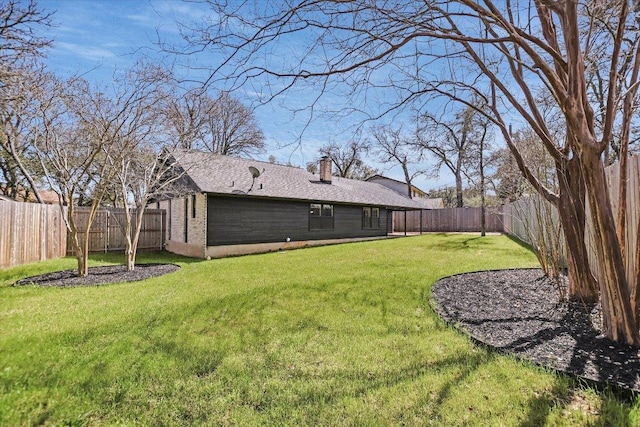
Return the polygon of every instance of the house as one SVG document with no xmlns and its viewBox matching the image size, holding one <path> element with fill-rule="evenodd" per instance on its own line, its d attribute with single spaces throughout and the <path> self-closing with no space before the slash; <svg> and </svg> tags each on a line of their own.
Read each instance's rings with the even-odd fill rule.
<svg viewBox="0 0 640 427">
<path fill-rule="evenodd" d="M 315 245 L 385 237 L 388 233 L 392 210 L 420 210 L 421 204 L 376 183 L 335 177 L 331 173 L 331 162 L 328 158 L 321 161 L 319 174 L 312 174 L 300 168 L 189 150 L 184 150 L 174 154 L 177 167 L 182 175 L 179 190 L 174 190 L 175 195 L 157 203 L 158 208 L 165 209 L 168 222 L 166 241 L 166 250 L 191 257 L 209 258 L 279 250 Z"/>
<path fill-rule="evenodd" d="M 411 186 L 412 198 L 423 205 L 423 209 L 440 209 L 444 208 L 444 204 L 442 198 L 429 198 L 426 192 L 413 185 Z M 407 183 L 377 174 L 367 179 L 367 181 L 377 183 L 386 187 L 404 196 L 407 196 Z"/>
</svg>

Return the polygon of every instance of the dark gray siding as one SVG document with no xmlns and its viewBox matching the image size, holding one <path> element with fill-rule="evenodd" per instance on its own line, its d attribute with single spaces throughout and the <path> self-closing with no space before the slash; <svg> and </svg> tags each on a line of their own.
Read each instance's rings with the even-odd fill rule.
<svg viewBox="0 0 640 427">
<path fill-rule="evenodd" d="M 309 230 L 309 203 L 303 202 L 216 196 L 209 195 L 207 199 L 207 246 L 256 243 L 284 242 L 288 236 L 293 241 L 341 238 L 386 236 L 387 212 L 385 208 L 380 208 L 380 229 L 370 230 L 362 230 L 362 206 L 334 205 L 334 230 Z"/>
</svg>

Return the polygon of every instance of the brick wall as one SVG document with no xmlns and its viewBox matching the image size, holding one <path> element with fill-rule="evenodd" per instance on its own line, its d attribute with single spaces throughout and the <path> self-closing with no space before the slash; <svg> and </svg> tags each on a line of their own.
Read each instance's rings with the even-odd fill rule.
<svg viewBox="0 0 640 427">
<path fill-rule="evenodd" d="M 191 195 L 188 196 L 160 202 L 160 208 L 166 210 L 168 227 L 166 239 L 167 245 L 167 250 L 179 254 L 196 257 L 204 257 L 206 245 L 206 195 L 196 193 L 195 197 Z M 195 201 L 195 213 L 194 210 L 194 199 Z M 185 228 L 185 218 L 186 220 L 186 231 Z"/>
</svg>

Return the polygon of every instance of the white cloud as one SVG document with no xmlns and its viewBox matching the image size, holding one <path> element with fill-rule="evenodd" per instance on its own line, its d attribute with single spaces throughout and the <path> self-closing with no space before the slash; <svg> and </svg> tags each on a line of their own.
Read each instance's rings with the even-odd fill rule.
<svg viewBox="0 0 640 427">
<path fill-rule="evenodd" d="M 94 46 L 90 46 L 85 44 L 80 44 L 64 42 L 57 43 L 58 51 L 67 55 L 72 56 L 78 60 L 99 61 L 108 61 L 110 62 L 119 61 L 121 57 L 110 50 Z"/>
</svg>

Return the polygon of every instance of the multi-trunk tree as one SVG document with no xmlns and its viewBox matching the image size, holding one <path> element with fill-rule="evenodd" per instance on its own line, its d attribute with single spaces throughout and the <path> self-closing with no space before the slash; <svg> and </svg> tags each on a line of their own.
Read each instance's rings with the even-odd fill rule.
<svg viewBox="0 0 640 427">
<path fill-rule="evenodd" d="M 114 176 L 108 160 L 117 148 L 113 141 L 119 125 L 117 117 L 112 114 L 117 108 L 105 94 L 97 91 L 81 78 L 62 82 L 49 74 L 48 79 L 49 85 L 43 86 L 39 98 L 39 109 L 40 113 L 37 136 L 34 140 L 34 146 L 45 176 L 51 188 L 57 192 L 61 202 L 67 209 L 67 215 L 64 215 L 71 243 L 78 262 L 78 274 L 85 277 L 88 273 L 88 257 L 90 237 L 89 230 L 94 221 L 96 214 Z M 79 197 L 89 201 L 89 213 L 81 219 L 75 215 Z M 87 230 L 84 236 L 80 236 L 80 228 Z M 83 223 L 81 228 L 79 221 Z"/>
</svg>

